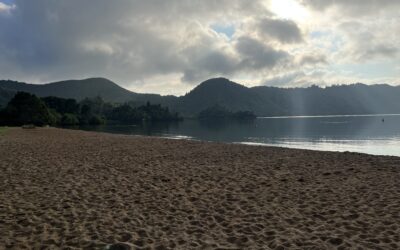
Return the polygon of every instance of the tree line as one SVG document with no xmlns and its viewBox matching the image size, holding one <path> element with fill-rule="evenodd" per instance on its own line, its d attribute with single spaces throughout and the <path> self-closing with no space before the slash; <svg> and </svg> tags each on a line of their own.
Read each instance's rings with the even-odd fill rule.
<svg viewBox="0 0 400 250">
<path fill-rule="evenodd" d="M 68 99 L 51 96 L 40 98 L 35 95 L 24 92 L 18 92 L 0 112 L 0 125 L 7 126 L 19 126 L 27 124 L 32 124 L 37 126 L 52 125 L 68 126 L 75 125 L 99 125 L 107 122 L 132 123 L 143 121 L 175 121 L 183 119 L 176 113 L 170 112 L 168 108 L 160 105 L 155 105 L 148 103 L 141 106 L 134 106 L 130 103 L 118 104 L 106 103 L 101 97 L 91 98 L 86 98 L 79 102 L 74 99 Z"/>
<path fill-rule="evenodd" d="M 233 112 L 222 106 L 218 105 L 214 105 L 202 111 L 198 114 L 198 118 L 201 120 L 210 120 L 208 119 L 217 120 L 225 119 L 236 120 L 252 120 L 256 118 L 256 115 L 250 111 L 241 111 Z"/>
</svg>

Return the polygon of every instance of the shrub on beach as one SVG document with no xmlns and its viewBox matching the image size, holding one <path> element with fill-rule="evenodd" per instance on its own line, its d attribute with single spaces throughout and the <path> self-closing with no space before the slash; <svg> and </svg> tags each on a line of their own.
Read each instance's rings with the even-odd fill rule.
<svg viewBox="0 0 400 250">
<path fill-rule="evenodd" d="M 79 120 L 77 116 L 73 114 L 67 113 L 65 114 L 63 114 L 61 120 L 60 124 L 63 125 L 68 126 L 77 125 L 79 124 Z"/>
</svg>

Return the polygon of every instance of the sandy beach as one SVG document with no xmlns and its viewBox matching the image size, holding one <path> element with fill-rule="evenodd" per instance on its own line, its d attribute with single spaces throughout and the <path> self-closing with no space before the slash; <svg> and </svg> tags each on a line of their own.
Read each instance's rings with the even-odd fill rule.
<svg viewBox="0 0 400 250">
<path fill-rule="evenodd" d="M 400 249 L 400 158 L 347 153 L 316 152 L 312 151 L 191 141 L 106 134 L 50 128 L 27 129 L 9 128 L 0 138 L 0 249 L 104 249 L 107 245 L 123 242 L 135 249 L 381 249 Z"/>
</svg>

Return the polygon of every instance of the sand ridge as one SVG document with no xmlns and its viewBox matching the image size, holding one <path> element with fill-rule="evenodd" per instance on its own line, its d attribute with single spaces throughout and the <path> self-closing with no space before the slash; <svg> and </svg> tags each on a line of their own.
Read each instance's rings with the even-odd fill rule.
<svg viewBox="0 0 400 250">
<path fill-rule="evenodd" d="M 400 249 L 400 158 L 372 156 L 352 153 L 336 153 L 189 141 L 139 137 L 47 128 L 28 130 L 14 128 L 0 138 L 0 249 L 104 249 L 107 244 L 125 242 L 137 249 Z"/>
</svg>

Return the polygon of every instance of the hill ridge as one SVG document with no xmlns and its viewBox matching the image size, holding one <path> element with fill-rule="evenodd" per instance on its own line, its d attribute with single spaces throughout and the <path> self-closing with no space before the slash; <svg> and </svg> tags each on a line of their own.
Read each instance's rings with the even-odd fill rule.
<svg viewBox="0 0 400 250">
<path fill-rule="evenodd" d="M 304 88 L 282 88 L 270 86 L 264 86 L 248 87 L 221 77 L 208 79 L 195 87 L 184 96 L 163 96 L 156 94 L 146 94 L 136 93 L 125 89 L 109 79 L 100 77 L 93 77 L 80 80 L 67 80 L 48 83 L 40 85 L 7 80 L 0 81 L 0 105 L 4 105 L 13 93 L 20 91 L 30 92 L 41 97 L 52 96 L 81 100 L 87 97 L 101 96 L 105 101 L 116 103 L 130 102 L 140 104 L 147 102 L 163 105 L 186 116 L 195 116 L 200 112 L 212 106 L 217 105 L 223 106 L 231 111 L 251 111 L 260 116 L 303 115 L 371 114 L 384 113 L 400 113 L 400 86 L 394 86 L 386 84 L 368 85 L 360 83 L 348 85 L 336 85 L 325 87 L 312 86 Z"/>
</svg>

